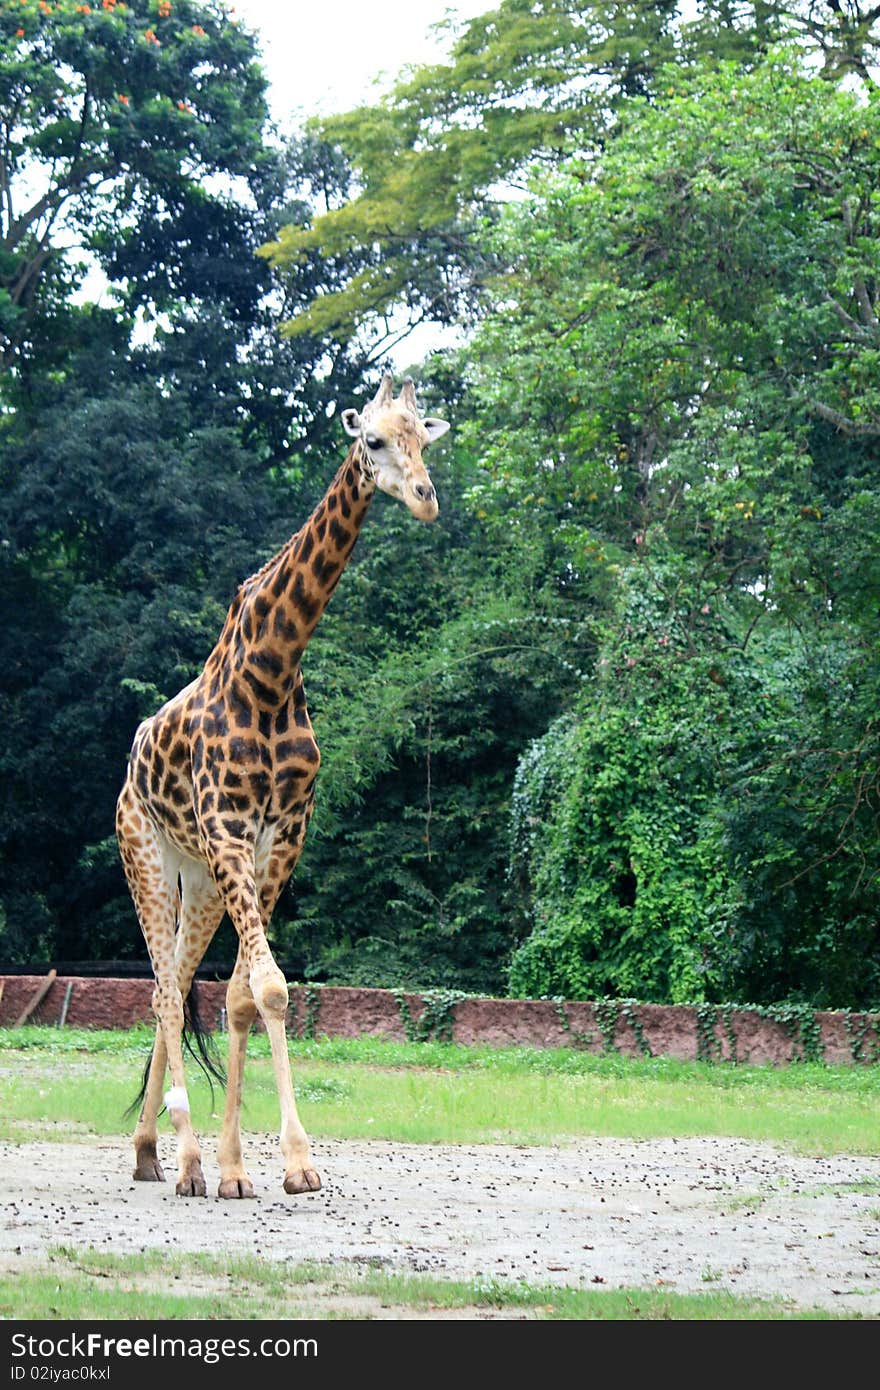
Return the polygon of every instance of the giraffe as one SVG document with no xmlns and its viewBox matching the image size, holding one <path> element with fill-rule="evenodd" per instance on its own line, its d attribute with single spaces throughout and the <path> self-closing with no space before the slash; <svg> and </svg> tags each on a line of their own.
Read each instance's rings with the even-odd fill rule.
<svg viewBox="0 0 880 1390">
<path fill-rule="evenodd" d="M 301 529 L 236 592 L 220 636 L 200 675 L 137 728 L 117 809 L 117 833 L 123 865 L 153 969 L 156 1035 L 134 1140 L 136 1181 L 164 1181 L 157 1153 L 157 1118 L 163 1099 L 177 1137 L 177 1195 L 206 1196 L 200 1148 L 191 1123 L 182 1052 L 184 1004 L 197 968 L 226 910 L 238 935 L 238 954 L 226 993 L 229 1052 L 225 1108 L 218 1148 L 220 1198 L 251 1198 L 255 1191 L 243 1161 L 240 1114 L 247 1035 L 258 1014 L 268 1033 L 281 1113 L 280 1145 L 285 1166 L 283 1186 L 287 1194 L 317 1191 L 321 1184 L 295 1104 L 285 1030 L 288 987 L 267 943 L 266 928 L 279 895 L 299 859 L 313 807 L 320 754 L 309 717 L 301 672 L 301 657 L 353 551 L 362 524 L 377 488 L 402 501 L 417 519 L 431 523 L 438 514 L 438 499 L 422 458 L 422 450 L 449 430 L 445 420 L 420 417 L 411 377 L 393 399 L 393 376 L 386 372 L 376 395 L 364 408 L 341 411 L 342 426 L 353 443 L 324 496 Z M 163 1098 L 166 1071 L 172 1084 Z"/>
</svg>

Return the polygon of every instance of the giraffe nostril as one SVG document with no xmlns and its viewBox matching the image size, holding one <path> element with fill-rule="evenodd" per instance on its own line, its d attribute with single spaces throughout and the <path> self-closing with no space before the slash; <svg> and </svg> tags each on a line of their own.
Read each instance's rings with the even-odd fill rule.
<svg viewBox="0 0 880 1390">
<path fill-rule="evenodd" d="M 435 497 L 435 491 L 432 485 L 427 485 L 417 484 L 414 489 L 417 496 L 423 500 L 429 501 Z"/>
</svg>

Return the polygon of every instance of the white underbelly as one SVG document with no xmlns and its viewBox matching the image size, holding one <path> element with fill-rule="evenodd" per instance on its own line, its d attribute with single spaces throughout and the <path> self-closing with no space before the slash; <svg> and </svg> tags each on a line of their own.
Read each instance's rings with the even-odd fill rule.
<svg viewBox="0 0 880 1390">
<path fill-rule="evenodd" d="M 255 872 L 258 883 L 263 881 L 271 856 L 278 830 L 277 822 L 267 825 L 263 825 L 258 832 L 254 846 Z"/>
</svg>

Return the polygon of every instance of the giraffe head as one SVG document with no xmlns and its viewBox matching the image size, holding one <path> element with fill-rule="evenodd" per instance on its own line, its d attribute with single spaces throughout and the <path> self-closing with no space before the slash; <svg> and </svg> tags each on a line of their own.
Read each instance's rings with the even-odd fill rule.
<svg viewBox="0 0 880 1390">
<path fill-rule="evenodd" d="M 360 442 L 362 466 L 376 482 L 379 489 L 403 501 L 414 516 L 428 523 L 437 517 L 439 508 L 436 493 L 421 455 L 426 446 L 447 432 L 449 424 L 441 419 L 421 417 L 417 406 L 413 381 L 408 376 L 397 399 L 392 398 L 393 376 L 386 373 L 376 395 L 361 411 L 347 409 L 342 412 L 342 422 L 347 434 Z"/>
</svg>

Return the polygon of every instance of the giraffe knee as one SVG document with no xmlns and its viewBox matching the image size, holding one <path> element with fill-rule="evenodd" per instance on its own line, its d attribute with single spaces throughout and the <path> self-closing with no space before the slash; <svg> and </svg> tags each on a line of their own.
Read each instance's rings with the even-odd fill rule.
<svg viewBox="0 0 880 1390">
<path fill-rule="evenodd" d="M 261 1015 L 266 1016 L 283 1017 L 287 1010 L 289 997 L 286 979 L 277 969 L 251 981 L 252 994 Z"/>
</svg>

